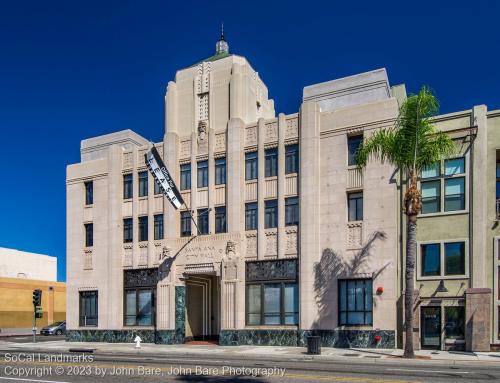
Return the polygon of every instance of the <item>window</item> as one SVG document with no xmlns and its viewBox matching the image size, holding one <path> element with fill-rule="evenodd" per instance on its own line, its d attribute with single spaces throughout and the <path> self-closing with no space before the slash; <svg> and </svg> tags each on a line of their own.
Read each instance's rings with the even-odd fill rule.
<svg viewBox="0 0 500 383">
<path fill-rule="evenodd" d="M 216 185 L 225 184 L 226 182 L 226 158 L 218 158 L 216 159 L 215 160 L 215 183 Z"/>
<path fill-rule="evenodd" d="M 93 182 L 91 181 L 89 181 L 84 183 L 85 187 L 85 205 L 92 205 L 93 203 Z"/>
<path fill-rule="evenodd" d="M 356 160 L 356 158 L 357 152 L 363 140 L 363 136 L 362 135 L 358 135 L 356 136 L 351 136 L 347 137 L 348 155 L 348 166 L 352 166 L 357 165 Z"/>
<path fill-rule="evenodd" d="M 454 242 L 452 243 L 444 243 L 445 269 L 445 275 L 465 275 L 465 249 L 464 242 Z"/>
<path fill-rule="evenodd" d="M 191 217 L 189 212 L 187 211 L 182 211 L 180 215 L 181 223 L 181 229 L 180 227 L 181 232 L 181 236 L 185 237 L 186 236 L 191 236 Z"/>
<path fill-rule="evenodd" d="M 292 283 L 255 283 L 247 284 L 247 325 L 298 325 L 299 308 L 298 285 L 294 282 Z"/>
<path fill-rule="evenodd" d="M 255 150 L 254 152 L 250 152 L 245 154 L 245 179 L 248 180 L 257 179 L 258 175 L 258 162 L 257 153 Z"/>
<path fill-rule="evenodd" d="M 277 171 L 278 165 L 277 160 L 278 152 L 277 148 L 272 148 L 270 149 L 266 149 L 265 152 L 265 177 L 270 177 L 277 176 Z"/>
<path fill-rule="evenodd" d="M 245 206 L 245 230 L 257 230 L 258 220 L 258 204 L 255 202 L 251 203 L 247 203 Z"/>
<path fill-rule="evenodd" d="M 129 199 L 133 197 L 133 178 L 132 174 L 127 174 L 123 175 L 123 198 L 125 199 Z"/>
<path fill-rule="evenodd" d="M 277 227 L 278 212 L 277 201 L 278 200 L 267 200 L 269 201 L 265 201 L 265 228 L 273 228 Z"/>
<path fill-rule="evenodd" d="M 90 247 L 93 246 L 93 224 L 91 223 L 87 223 L 89 224 L 84 224 L 85 232 L 85 245 L 86 247 Z"/>
<path fill-rule="evenodd" d="M 148 288 L 142 289 L 125 289 L 125 311 L 124 326 L 147 326 L 153 324 L 153 305 L 154 289 Z"/>
<path fill-rule="evenodd" d="M 191 189 L 191 164 L 184 164 L 180 166 L 180 189 L 183 190 L 187 190 Z"/>
<path fill-rule="evenodd" d="M 352 279 L 350 280 L 339 280 L 339 325 L 371 325 L 373 321 L 372 316 L 372 309 L 373 305 L 372 300 L 372 279 Z"/>
<path fill-rule="evenodd" d="M 422 276 L 437 276 L 441 274 L 440 267 L 440 244 L 426 244 L 421 246 L 422 270 Z"/>
<path fill-rule="evenodd" d="M 198 234 L 200 235 L 204 235 L 209 233 L 209 209 L 197 209 L 198 221 L 197 223 L 198 225 Z"/>
<path fill-rule="evenodd" d="M 98 326 L 98 291 L 79 291 L 79 326 Z"/>
<path fill-rule="evenodd" d="M 465 209 L 465 177 L 457 177 L 455 178 L 445 179 L 445 211 L 454 211 L 461 210 Z"/>
<path fill-rule="evenodd" d="M 297 173 L 299 172 L 299 149 L 298 144 L 293 144 L 295 145 L 289 145 L 285 146 L 285 172 L 286 174 Z"/>
<path fill-rule="evenodd" d="M 285 225 L 288 226 L 294 225 L 298 225 L 299 221 L 299 202 L 298 197 L 291 197 L 285 199 Z"/>
<path fill-rule="evenodd" d="M 144 197 L 148 195 L 148 175 L 147 171 L 142 171 L 138 173 L 139 183 L 139 197 Z"/>
<path fill-rule="evenodd" d="M 155 180 L 154 185 L 154 195 L 162 194 L 162 191 L 160 186 Z"/>
<path fill-rule="evenodd" d="M 463 306 L 450 306 L 445 308 L 445 323 L 444 328 L 445 334 L 445 338 L 458 339 L 463 339 L 465 334 L 465 311 Z"/>
<path fill-rule="evenodd" d="M 164 223 L 163 214 L 156 214 L 158 215 L 154 215 L 154 238 L 155 240 L 159 240 L 164 239 Z"/>
<path fill-rule="evenodd" d="M 420 246 L 421 266 L 421 276 L 426 277 L 437 276 L 437 277 L 461 275 L 466 275 L 465 242 L 448 242 L 443 244 L 439 243 L 423 244 Z M 444 264 L 444 268 L 440 266 Z"/>
<path fill-rule="evenodd" d="M 438 179 L 437 181 L 431 181 L 421 182 L 422 208 L 422 214 L 432 213 L 436 213 L 441 211 L 440 201 L 441 201 L 440 189 L 441 187 L 441 183 Z"/>
<path fill-rule="evenodd" d="M 198 188 L 208 187 L 208 161 L 204 160 L 206 161 L 199 161 L 198 163 L 197 176 L 197 184 Z"/>
<path fill-rule="evenodd" d="M 363 192 L 356 192 L 354 193 L 348 193 L 348 221 L 359 221 L 363 220 Z"/>
<path fill-rule="evenodd" d="M 441 213 L 443 206 L 445 211 L 457 211 L 465 209 L 465 172 L 465 157 L 459 157 L 461 158 L 447 159 L 443 161 L 443 171 L 441 171 L 441 162 L 436 163 L 423 169 L 421 173 L 422 214 L 437 213 Z M 441 196 L 444 195 L 444 204 Z"/>
<path fill-rule="evenodd" d="M 140 217 L 139 218 L 139 241 L 147 241 L 148 239 L 148 217 L 146 216 L 142 216 Z"/>
<path fill-rule="evenodd" d="M 224 206 L 220 207 L 216 207 L 215 210 L 215 233 L 224 233 L 227 231 L 226 222 L 226 208 L 227 207 Z"/>
<path fill-rule="evenodd" d="M 496 199 L 499 200 L 500 200 L 500 163 L 497 159 L 496 168 Z"/>
<path fill-rule="evenodd" d="M 125 243 L 129 243 L 133 241 L 133 222 L 132 218 L 127 218 L 123 220 L 124 235 L 123 242 Z"/>
</svg>

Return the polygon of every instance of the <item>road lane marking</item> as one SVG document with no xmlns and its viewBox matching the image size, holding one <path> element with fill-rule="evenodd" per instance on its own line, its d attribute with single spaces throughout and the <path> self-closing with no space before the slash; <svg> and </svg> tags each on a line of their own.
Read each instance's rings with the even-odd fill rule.
<svg viewBox="0 0 500 383">
<path fill-rule="evenodd" d="M 449 371 L 433 370 L 413 369 L 395 368 L 393 369 L 386 369 L 386 371 L 398 371 L 415 372 L 434 373 L 444 373 L 449 374 L 447 373 L 456 374 L 468 374 L 472 372 L 462 371 Z"/>
<path fill-rule="evenodd" d="M 31 382 L 48 383 L 70 383 L 68 382 L 59 381 L 41 380 L 34 379 L 18 378 L 4 377 L 0 377 L 0 379 L 6 380 L 25 381 Z"/>
</svg>

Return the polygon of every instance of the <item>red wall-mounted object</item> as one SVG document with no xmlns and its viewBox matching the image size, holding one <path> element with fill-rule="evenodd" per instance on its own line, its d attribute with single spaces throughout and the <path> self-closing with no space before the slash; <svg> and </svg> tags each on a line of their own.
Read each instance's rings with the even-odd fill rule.
<svg viewBox="0 0 500 383">
<path fill-rule="evenodd" d="M 383 293 L 384 292 L 384 288 L 381 286 L 377 288 L 376 293 L 379 295 Z"/>
</svg>

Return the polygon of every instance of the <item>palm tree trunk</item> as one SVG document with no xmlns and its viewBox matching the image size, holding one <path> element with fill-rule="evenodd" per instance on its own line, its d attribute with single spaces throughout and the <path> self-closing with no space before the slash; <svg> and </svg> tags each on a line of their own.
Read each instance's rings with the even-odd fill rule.
<svg viewBox="0 0 500 383">
<path fill-rule="evenodd" d="M 414 314 L 414 279 L 416 256 L 416 243 L 417 221 L 417 215 L 407 215 L 406 257 L 405 280 L 405 300 L 404 304 L 405 316 L 405 339 L 404 358 L 414 358 L 413 330 Z"/>
</svg>

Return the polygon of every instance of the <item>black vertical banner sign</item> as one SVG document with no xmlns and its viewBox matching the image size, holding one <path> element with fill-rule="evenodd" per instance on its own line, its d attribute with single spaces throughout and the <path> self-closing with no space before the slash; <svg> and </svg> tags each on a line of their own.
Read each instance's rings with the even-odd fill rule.
<svg viewBox="0 0 500 383">
<path fill-rule="evenodd" d="M 184 203 L 183 199 L 176 186 L 172 178 L 154 145 L 145 155 L 145 161 L 148 168 L 152 174 L 157 184 L 159 185 L 162 192 L 176 209 L 179 209 Z"/>
</svg>

